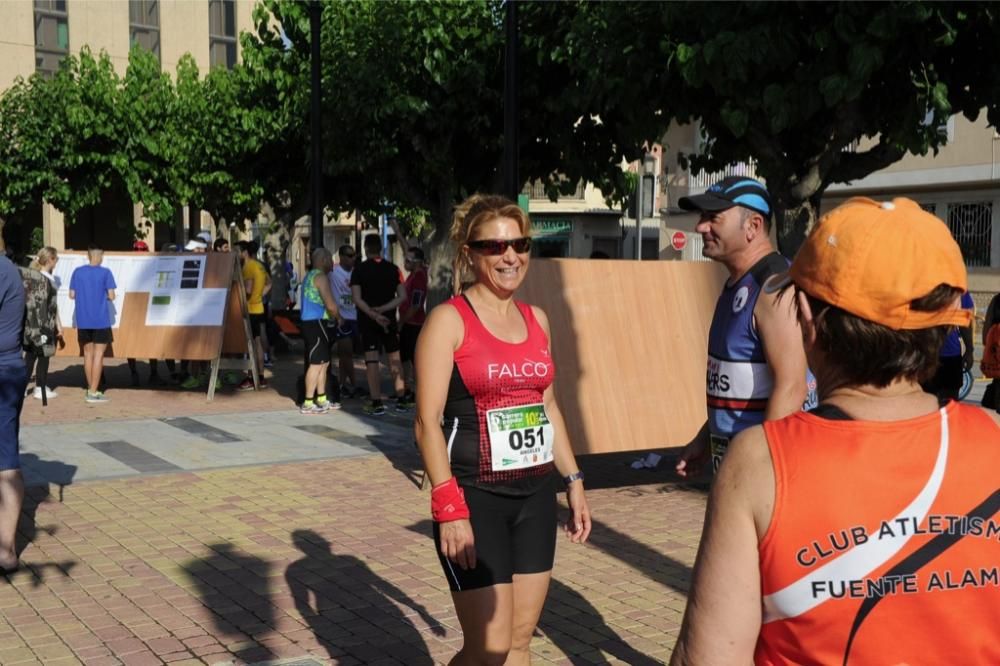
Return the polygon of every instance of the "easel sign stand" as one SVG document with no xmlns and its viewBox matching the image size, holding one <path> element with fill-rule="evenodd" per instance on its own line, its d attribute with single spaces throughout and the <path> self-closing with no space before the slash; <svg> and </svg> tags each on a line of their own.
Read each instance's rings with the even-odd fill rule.
<svg viewBox="0 0 1000 666">
<path fill-rule="evenodd" d="M 260 369 L 257 364 L 257 356 L 250 322 L 246 292 L 238 257 L 233 253 L 233 260 L 231 288 L 227 297 L 224 333 L 220 338 L 217 352 L 211 363 L 211 372 L 208 384 L 207 401 L 213 401 L 219 369 L 250 371 L 254 385 L 254 390 L 260 390 Z M 238 354 L 245 354 L 247 358 L 224 358 L 223 353 L 229 353 L 233 345 L 244 347 Z M 242 343 L 238 342 L 240 331 L 243 339 Z M 235 329 L 236 336 L 229 334 Z"/>
</svg>

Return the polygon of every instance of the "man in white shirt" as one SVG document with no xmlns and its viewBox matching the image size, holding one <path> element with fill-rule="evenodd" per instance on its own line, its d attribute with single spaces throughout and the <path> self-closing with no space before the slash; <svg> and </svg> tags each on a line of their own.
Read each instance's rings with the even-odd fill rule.
<svg viewBox="0 0 1000 666">
<path fill-rule="evenodd" d="M 359 395 L 360 391 L 355 382 L 354 355 L 354 339 L 358 334 L 357 311 L 353 301 L 350 283 L 351 275 L 355 265 L 356 251 L 351 245 L 345 244 L 340 247 L 338 253 L 339 261 L 328 274 L 332 291 L 344 323 L 333 332 L 337 351 L 341 398 L 350 398 Z"/>
</svg>

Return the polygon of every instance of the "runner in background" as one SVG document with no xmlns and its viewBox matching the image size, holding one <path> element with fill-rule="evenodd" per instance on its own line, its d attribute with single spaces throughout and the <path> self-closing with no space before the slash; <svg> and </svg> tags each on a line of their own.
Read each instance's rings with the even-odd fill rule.
<svg viewBox="0 0 1000 666">
<path fill-rule="evenodd" d="M 993 409 L 1000 413 L 1000 292 L 992 298 L 986 312 L 982 336 L 984 347 L 983 358 L 981 362 L 981 369 L 983 376 L 992 380 L 985 390 L 982 401 L 984 407 Z"/>
<path fill-rule="evenodd" d="M 396 317 L 396 308 L 406 299 L 402 277 L 398 267 L 381 257 L 382 247 L 381 239 L 375 233 L 365 237 L 363 245 L 367 259 L 352 272 L 351 278 L 352 298 L 358 312 L 358 322 L 365 355 L 366 371 L 371 400 L 362 408 L 366 414 L 377 416 L 385 415 L 386 410 L 382 400 L 381 382 L 379 372 L 380 354 L 383 350 L 387 357 L 396 396 L 396 409 L 403 412 L 407 405 L 400 400 L 404 394 Z"/>
<path fill-rule="evenodd" d="M 768 192 L 760 182 L 746 177 L 726 177 L 703 194 L 679 199 L 680 208 L 701 213 L 695 230 L 703 236 L 703 255 L 724 265 L 730 276 L 717 302 L 709 334 L 707 375 L 708 437 L 699 436 L 685 448 L 676 467 L 678 474 L 685 477 L 694 474 L 710 454 L 713 471 L 717 469 L 732 437 L 747 427 L 787 415 L 815 403 L 814 381 L 808 371 L 799 328 L 794 311 L 787 299 L 782 304 L 776 295 L 764 293 L 762 287 L 768 278 L 787 269 L 789 262 L 774 249 L 769 235 L 772 207 Z"/>
<path fill-rule="evenodd" d="M 357 310 L 353 300 L 350 282 L 356 259 L 355 249 L 350 245 L 345 244 L 340 247 L 338 253 L 338 262 L 328 274 L 331 289 L 338 306 L 343 321 L 334 335 L 338 360 L 339 391 L 342 398 L 356 397 L 364 393 L 356 383 L 354 364 L 354 341 L 358 334 Z"/>
<path fill-rule="evenodd" d="M 107 347 L 112 341 L 112 323 L 108 301 L 115 301 L 117 285 L 110 270 L 101 265 L 103 260 L 103 249 L 92 245 L 88 251 L 88 264 L 75 268 L 71 276 L 68 296 L 74 303 L 74 318 L 77 328 L 79 343 L 84 360 L 84 366 L 87 388 L 84 401 L 97 404 L 105 403 L 109 400 L 99 388 L 103 373 L 104 355 Z"/>
<path fill-rule="evenodd" d="M 342 320 L 329 283 L 328 274 L 333 267 L 332 254 L 325 248 L 316 248 L 311 255 L 312 269 L 308 272 L 303 283 L 301 318 L 303 339 L 305 344 L 307 365 L 304 380 L 304 400 L 300 409 L 300 413 L 312 415 L 325 413 L 331 409 L 340 409 L 339 399 L 329 400 L 326 393 L 327 369 L 330 362 L 333 339 L 330 335 L 331 328 L 335 329 Z M 332 322 L 333 326 L 327 326 L 327 322 Z"/>
<path fill-rule="evenodd" d="M 250 326 L 253 338 L 255 352 L 260 373 L 260 388 L 268 388 L 267 380 L 263 378 L 263 350 L 259 338 L 265 322 L 265 313 L 263 301 L 263 296 L 270 283 L 270 279 L 262 264 L 253 257 L 251 243 L 247 241 L 238 241 L 236 245 L 242 268 L 242 276 L 245 285 L 250 322 Z M 252 375 L 249 373 L 238 386 L 238 390 L 245 391 L 254 389 Z"/>
<path fill-rule="evenodd" d="M 961 295 L 960 307 L 973 313 L 973 317 L 968 326 L 955 327 L 946 338 L 940 352 L 939 366 L 931 379 L 923 383 L 924 390 L 935 395 L 942 400 L 958 400 L 963 383 L 964 371 L 971 369 L 974 363 L 974 341 L 971 321 L 974 321 L 975 304 L 970 294 L 966 292 Z"/>
<path fill-rule="evenodd" d="M 426 318 L 426 300 L 428 288 L 428 278 L 423 250 L 417 247 L 412 247 L 406 250 L 404 267 L 408 274 L 404 283 L 407 299 L 399 306 L 400 342 L 400 353 L 406 390 L 402 399 L 406 406 L 412 406 L 415 400 L 415 382 L 414 359 L 417 340 Z"/>
</svg>

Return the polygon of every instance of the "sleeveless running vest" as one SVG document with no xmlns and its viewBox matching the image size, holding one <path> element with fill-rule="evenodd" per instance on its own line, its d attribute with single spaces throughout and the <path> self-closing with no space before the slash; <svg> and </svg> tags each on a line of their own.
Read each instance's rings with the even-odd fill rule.
<svg viewBox="0 0 1000 666">
<path fill-rule="evenodd" d="M 766 361 L 763 342 L 758 335 L 753 318 L 754 309 L 764 283 L 770 276 L 788 270 L 789 261 L 777 253 L 772 253 L 761 259 L 735 283 L 726 285 L 717 302 L 709 334 L 707 378 L 707 397 L 709 432 L 726 442 L 744 429 L 762 423 L 768 400 L 773 390 L 773 376 Z M 807 378 L 808 393 L 804 410 L 816 405 L 816 382 L 809 372 Z"/>
<path fill-rule="evenodd" d="M 319 320 L 328 318 L 328 314 L 324 305 L 318 289 L 315 285 L 315 276 L 320 275 L 323 279 L 327 279 L 318 269 L 311 269 L 306 276 L 303 285 L 303 296 L 301 308 L 301 321 L 308 321 Z"/>
<path fill-rule="evenodd" d="M 770 526 L 759 547 L 764 620 L 755 652 L 756 664 L 935 664 L 1000 665 L 1000 440 L 1000 429 L 984 411 L 952 401 L 938 412 L 898 423 L 827 420 L 811 414 L 798 414 L 763 424 L 775 471 L 775 503 Z"/>
<path fill-rule="evenodd" d="M 452 471 L 460 484 L 508 495 L 529 495 L 546 485 L 553 468 L 553 431 L 542 405 L 544 392 L 554 379 L 555 367 L 550 357 L 548 338 L 536 319 L 530 306 L 520 302 L 515 303 L 526 323 L 527 338 L 521 343 L 510 343 L 497 339 L 484 327 L 464 295 L 446 301 L 461 314 L 464 325 L 464 339 L 454 355 L 454 368 L 444 411 L 443 428 L 447 440 Z"/>
</svg>

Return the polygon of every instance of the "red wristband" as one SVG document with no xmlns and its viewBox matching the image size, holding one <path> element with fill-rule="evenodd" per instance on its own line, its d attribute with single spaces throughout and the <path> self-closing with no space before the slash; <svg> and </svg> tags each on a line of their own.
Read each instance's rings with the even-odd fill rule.
<svg viewBox="0 0 1000 666">
<path fill-rule="evenodd" d="M 464 490 L 458 486 L 456 477 L 451 477 L 449 480 L 432 488 L 431 495 L 431 505 L 432 517 L 435 522 L 448 522 L 463 519 L 468 519 L 470 515 L 469 510 L 464 498 Z"/>
</svg>

